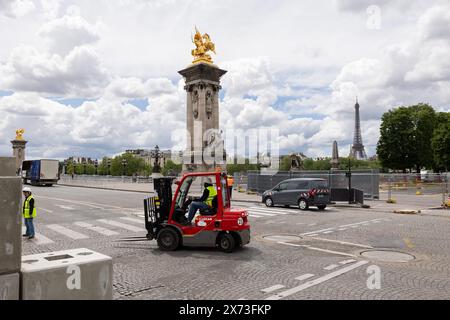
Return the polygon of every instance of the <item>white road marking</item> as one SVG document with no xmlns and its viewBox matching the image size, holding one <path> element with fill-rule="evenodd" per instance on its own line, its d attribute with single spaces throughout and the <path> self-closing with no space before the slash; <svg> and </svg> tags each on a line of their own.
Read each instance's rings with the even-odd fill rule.
<svg viewBox="0 0 450 320">
<path fill-rule="evenodd" d="M 298 277 L 294 278 L 297 280 L 301 281 L 306 280 L 314 276 L 314 274 L 305 274 L 303 275 L 302 275 Z"/>
<path fill-rule="evenodd" d="M 249 214 L 250 217 L 255 218 L 262 218 L 263 216 L 258 215 L 254 214 Z"/>
<path fill-rule="evenodd" d="M 98 221 L 102 223 L 114 226 L 128 230 L 135 232 L 147 231 L 145 229 L 138 227 L 130 225 L 115 221 L 106 219 L 100 219 L 96 221 Z"/>
<path fill-rule="evenodd" d="M 318 251 L 333 254 L 338 255 L 351 257 L 356 258 L 356 256 L 354 255 L 342 252 L 335 251 L 318 248 L 307 245 L 301 245 L 284 242 L 276 242 L 279 244 L 287 245 L 289 246 L 300 247 L 316 251 Z"/>
<path fill-rule="evenodd" d="M 310 234 L 314 234 L 321 233 L 325 231 L 333 230 L 335 228 L 329 228 L 325 229 L 317 230 L 301 234 L 299 235 L 304 236 L 306 236 Z"/>
<path fill-rule="evenodd" d="M 312 247 L 308 247 L 308 249 L 323 252 L 338 255 L 352 257 L 357 257 L 354 255 L 342 252 L 335 251 L 323 249 L 321 248 Z"/>
<path fill-rule="evenodd" d="M 261 291 L 265 293 L 270 293 L 280 289 L 285 288 L 285 286 L 280 284 L 279 285 L 275 285 L 268 288 L 262 289 Z"/>
<path fill-rule="evenodd" d="M 127 217 L 120 217 L 120 219 L 132 222 L 139 224 L 144 225 L 144 220 L 140 220 L 135 218 Z"/>
<path fill-rule="evenodd" d="M 84 222 L 75 222 L 74 224 L 80 227 L 85 228 L 89 230 L 91 230 L 106 236 L 110 236 L 117 235 L 120 233 L 104 228 L 99 226 L 95 226 L 91 224 Z"/>
<path fill-rule="evenodd" d="M 288 214 L 293 213 L 293 211 L 289 212 L 289 211 L 278 210 L 270 209 L 264 209 L 250 208 L 249 211 L 261 212 L 266 213 L 266 212 L 278 214 L 284 215 Z"/>
<path fill-rule="evenodd" d="M 91 207 L 103 210 L 107 210 L 106 208 L 118 209 L 123 210 L 136 210 L 133 208 L 124 208 L 122 207 L 105 204 L 96 203 L 83 201 L 70 200 L 66 199 L 49 197 L 43 196 L 39 196 L 39 198 L 43 198 L 47 199 L 60 201 L 69 203 L 82 205 Z"/>
<path fill-rule="evenodd" d="M 35 231 L 35 238 L 31 240 L 29 240 L 38 245 L 40 245 L 54 243 L 54 241 L 46 237 L 39 233 L 36 233 Z M 22 226 L 22 232 L 24 235 L 26 231 L 26 227 L 24 226 Z"/>
<path fill-rule="evenodd" d="M 342 228 L 338 229 L 338 231 L 344 231 L 348 229 L 346 228 Z"/>
<path fill-rule="evenodd" d="M 310 234 L 307 236 L 311 237 L 315 237 L 319 235 L 320 234 Z"/>
<path fill-rule="evenodd" d="M 269 213 L 268 213 L 264 211 L 249 210 L 247 211 L 251 214 L 254 214 L 252 213 L 265 216 L 274 216 L 277 214 Z"/>
<path fill-rule="evenodd" d="M 329 234 L 334 232 L 334 230 L 329 230 L 331 231 L 326 231 L 322 233 L 324 234 Z"/>
<path fill-rule="evenodd" d="M 342 241 L 329 239 L 321 238 L 316 238 L 316 240 L 324 241 L 329 242 L 338 243 L 340 244 L 354 246 L 364 248 L 372 249 L 374 247 L 367 245 L 357 244 L 349 242 Z M 308 235 L 311 236 L 313 235 Z"/>
<path fill-rule="evenodd" d="M 338 267 L 340 266 L 336 264 L 331 264 L 333 265 L 330 265 L 326 267 L 324 267 L 324 270 L 326 270 L 330 271 L 337 268 Z"/>
<path fill-rule="evenodd" d="M 257 215 L 271 217 L 275 216 L 275 214 L 271 214 L 258 212 L 248 211 L 250 215 Z"/>
<path fill-rule="evenodd" d="M 39 233 L 35 233 L 35 237 L 32 241 L 36 243 L 38 245 L 40 245 L 54 243 L 54 241 L 46 237 Z"/>
<path fill-rule="evenodd" d="M 64 205 L 54 205 L 62 209 L 67 210 L 75 210 L 73 207 Z"/>
<path fill-rule="evenodd" d="M 370 222 L 378 221 L 380 219 L 374 219 L 372 220 L 364 221 L 356 223 L 344 225 L 339 226 L 339 228 L 352 227 L 356 226 Z"/>
<path fill-rule="evenodd" d="M 279 300 L 309 288 L 317 285 L 334 278 L 349 272 L 362 266 L 368 263 L 368 261 L 361 261 L 343 268 L 328 274 L 324 276 L 307 282 L 298 286 L 269 297 L 265 300 Z"/>
<path fill-rule="evenodd" d="M 56 224 L 52 224 L 50 225 L 46 225 L 46 227 L 50 229 L 67 237 L 77 240 L 82 239 L 86 239 L 90 237 L 88 236 L 69 229 L 60 225 Z"/>
<path fill-rule="evenodd" d="M 53 211 L 51 210 L 40 207 L 39 206 L 39 210 L 50 213 L 53 213 Z"/>
<path fill-rule="evenodd" d="M 339 262 L 339 264 L 343 265 L 351 263 L 358 261 L 354 259 L 347 259 L 349 260 L 344 260 Z"/>
<path fill-rule="evenodd" d="M 309 226 L 314 226 L 318 224 L 316 223 L 312 223 L 312 224 L 307 225 Z"/>
</svg>

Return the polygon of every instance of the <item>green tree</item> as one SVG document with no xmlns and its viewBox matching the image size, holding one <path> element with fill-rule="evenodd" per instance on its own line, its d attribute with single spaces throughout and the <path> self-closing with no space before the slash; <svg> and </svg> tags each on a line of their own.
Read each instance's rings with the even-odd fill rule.
<svg viewBox="0 0 450 320">
<path fill-rule="evenodd" d="M 283 156 L 280 161 L 280 171 L 290 171 L 291 167 L 291 157 L 289 156 Z"/>
<path fill-rule="evenodd" d="M 450 113 L 440 113 L 436 116 L 437 126 L 433 133 L 431 143 L 433 151 L 434 164 L 434 168 L 438 171 L 443 170 L 447 171 L 450 167 Z"/>
<path fill-rule="evenodd" d="M 417 161 L 416 148 L 414 142 L 415 133 L 413 116 L 411 111 L 412 110 L 406 107 L 401 107 L 397 109 L 389 111 L 382 116 L 382 122 L 380 128 L 380 138 L 377 147 L 377 152 L 380 162 L 383 167 L 399 170 L 407 171 L 405 170 L 414 167 Z"/>
<path fill-rule="evenodd" d="M 391 110 L 383 115 L 380 130 L 380 139 L 377 146 L 377 152 L 381 165 L 386 168 L 405 171 L 408 169 L 414 169 L 418 172 L 424 167 L 431 168 L 434 162 L 433 155 L 433 149 L 431 145 L 431 141 L 436 124 L 436 114 L 433 108 L 427 104 L 419 104 L 408 107 L 401 107 Z"/>
<path fill-rule="evenodd" d="M 433 108 L 426 104 L 420 104 L 410 107 L 413 115 L 414 127 L 414 138 L 415 142 L 414 144 L 416 156 L 415 170 L 419 173 L 422 167 L 431 168 L 433 165 L 433 150 L 431 145 L 431 141 L 436 124 L 436 114 Z"/>
<path fill-rule="evenodd" d="M 175 176 L 179 174 L 182 170 L 182 165 L 180 164 L 176 164 L 171 160 L 167 160 L 163 168 L 161 173 L 165 176 Z"/>
</svg>

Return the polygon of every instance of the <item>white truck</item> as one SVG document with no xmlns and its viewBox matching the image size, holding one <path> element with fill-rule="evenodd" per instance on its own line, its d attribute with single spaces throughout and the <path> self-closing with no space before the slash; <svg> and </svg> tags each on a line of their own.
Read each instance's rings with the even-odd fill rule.
<svg viewBox="0 0 450 320">
<path fill-rule="evenodd" d="M 41 159 L 43 160 L 38 160 L 24 161 L 22 165 L 22 173 L 23 183 L 26 184 L 30 183 L 32 185 L 42 185 L 51 186 L 57 183 L 59 179 L 59 160 Z"/>
</svg>

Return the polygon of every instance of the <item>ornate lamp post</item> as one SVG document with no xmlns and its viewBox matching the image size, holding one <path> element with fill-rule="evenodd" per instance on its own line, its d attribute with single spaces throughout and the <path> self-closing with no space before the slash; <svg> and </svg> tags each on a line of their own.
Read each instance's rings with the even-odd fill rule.
<svg viewBox="0 0 450 320">
<path fill-rule="evenodd" d="M 151 151 L 151 157 L 155 159 L 154 161 L 153 172 L 154 173 L 160 173 L 161 171 L 160 161 L 161 157 L 161 153 L 158 145 L 156 145 L 155 149 Z"/>
<path fill-rule="evenodd" d="M 94 162 L 95 170 L 95 175 L 98 175 L 98 164 L 99 166 L 97 158 Z"/>
<path fill-rule="evenodd" d="M 125 176 L 126 172 L 127 160 L 125 159 L 122 160 L 123 170 L 123 176 Z"/>
<path fill-rule="evenodd" d="M 86 175 L 86 168 L 87 164 L 86 159 L 84 159 L 82 160 L 83 168 L 83 175 Z"/>
</svg>

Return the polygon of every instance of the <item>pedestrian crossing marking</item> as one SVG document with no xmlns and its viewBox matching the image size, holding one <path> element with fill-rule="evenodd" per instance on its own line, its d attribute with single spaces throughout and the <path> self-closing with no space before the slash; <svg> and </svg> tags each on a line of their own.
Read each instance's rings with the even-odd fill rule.
<svg viewBox="0 0 450 320">
<path fill-rule="evenodd" d="M 338 267 L 340 265 L 334 264 L 324 267 L 324 270 L 326 270 L 330 271 Z"/>
<path fill-rule="evenodd" d="M 254 214 L 264 216 L 275 216 L 275 214 L 266 213 L 262 212 L 249 211 L 250 214 Z"/>
<path fill-rule="evenodd" d="M 146 231 L 145 229 L 127 224 L 126 224 L 112 220 L 104 219 L 100 219 L 96 221 L 103 223 L 114 226 L 131 231 L 136 232 Z"/>
<path fill-rule="evenodd" d="M 95 226 L 91 224 L 84 222 L 75 222 L 74 225 L 93 231 L 106 236 L 118 235 L 119 233 L 115 231 L 110 230 L 99 226 Z"/>
<path fill-rule="evenodd" d="M 298 277 L 294 278 L 297 280 L 301 281 L 306 280 L 314 276 L 314 274 L 305 274 L 303 275 L 302 275 Z"/>
<path fill-rule="evenodd" d="M 72 239 L 76 240 L 85 239 L 89 238 L 89 236 L 85 235 L 67 228 L 57 224 L 53 224 L 49 225 L 46 225 L 46 227 L 54 231 Z"/>
<path fill-rule="evenodd" d="M 144 224 L 144 220 L 142 218 L 142 220 L 134 218 L 128 217 L 120 217 L 120 219 L 136 223 L 141 224 L 141 225 Z"/>
<path fill-rule="evenodd" d="M 32 242 L 38 245 L 40 245 L 54 243 L 54 241 L 48 238 L 41 234 L 36 232 L 35 234 L 35 238 L 31 240 L 33 241 Z M 26 231 L 26 227 L 23 226 L 22 228 L 22 232 L 25 233 Z"/>
<path fill-rule="evenodd" d="M 280 284 L 276 285 L 260 290 L 265 293 L 270 293 L 280 289 L 285 288 L 285 286 Z"/>
</svg>

